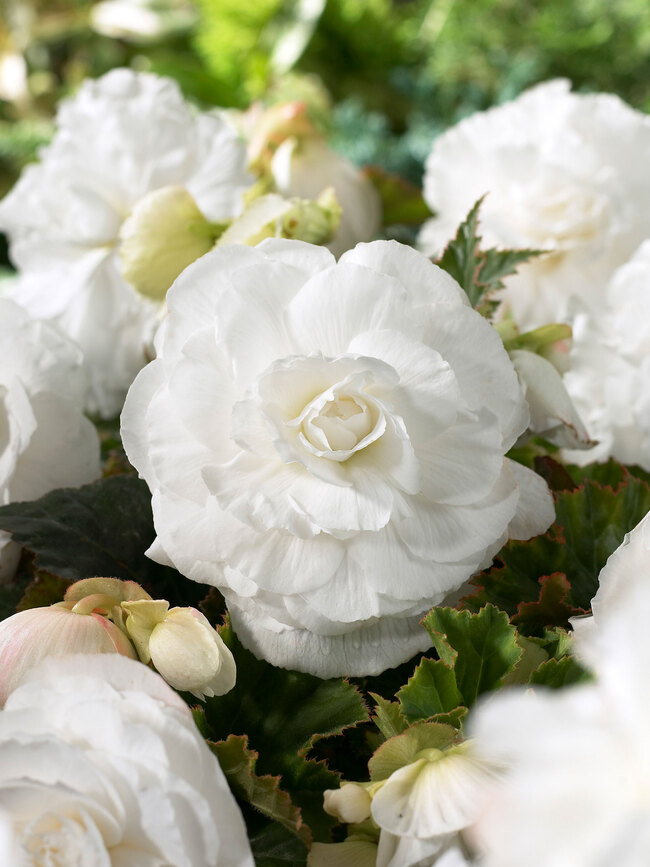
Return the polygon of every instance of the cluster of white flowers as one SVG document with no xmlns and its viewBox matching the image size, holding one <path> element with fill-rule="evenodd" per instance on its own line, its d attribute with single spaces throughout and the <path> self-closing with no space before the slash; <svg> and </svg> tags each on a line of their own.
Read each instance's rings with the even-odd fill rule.
<svg viewBox="0 0 650 867">
<path fill-rule="evenodd" d="M 438 138 L 426 166 L 425 197 L 435 213 L 419 235 L 421 250 L 438 255 L 479 196 L 485 244 L 547 251 L 508 279 L 497 327 L 473 308 L 459 284 L 423 254 L 393 241 L 371 241 L 381 224 L 381 200 L 367 176 L 329 148 L 298 102 L 239 117 L 247 143 L 224 112 L 195 112 L 170 80 L 121 68 L 82 87 L 59 111 L 53 140 L 0 204 L 0 223 L 19 274 L 0 288 L 0 506 L 95 480 L 100 474 L 98 434 L 83 410 L 113 418 L 123 406 L 120 430 L 129 459 L 151 490 L 156 536 L 147 556 L 223 593 L 235 632 L 245 647 L 274 665 L 325 677 L 377 675 L 432 645 L 420 618 L 435 605 L 452 604 L 509 539 L 526 539 L 546 531 L 554 519 L 553 498 L 543 478 L 506 456 L 532 432 L 564 448 L 563 457 L 583 464 L 609 456 L 650 469 L 650 181 L 642 158 L 650 154 L 650 120 L 609 95 L 573 95 L 566 81 L 549 81 L 504 106 L 474 115 Z M 202 613 L 153 598 L 136 583 L 96 577 L 73 583 L 60 603 L 15 614 L 0 626 L 0 863 L 81 867 L 253 867 L 242 815 L 184 703 L 170 687 L 205 699 L 232 690 L 236 675 L 234 656 Z M 511 691 L 473 710 L 468 734 L 430 720 L 387 739 L 370 762 L 371 780 L 325 792 L 325 810 L 350 827 L 345 842 L 313 845 L 310 867 L 467 867 L 473 842 L 482 867 L 638 866 L 650 852 L 649 723 L 650 515 L 607 562 L 591 617 L 575 621 L 576 654 L 594 674 L 594 682 L 555 693 Z M 0 581 L 12 579 L 20 549 L 0 529 Z M 120 2 L 98 5 L 105 33 Z M 151 27 L 153 10 L 142 0 L 138 28 Z"/>
<path fill-rule="evenodd" d="M 209 254 L 184 271 L 168 295 L 169 312 L 157 341 L 157 359 L 141 372 L 130 390 L 122 417 L 122 436 L 129 458 L 152 488 L 157 539 L 148 554 L 194 579 L 218 586 L 226 597 L 237 633 L 247 646 L 275 664 L 327 676 L 378 673 L 411 657 L 431 642 L 418 619 L 489 562 L 508 537 L 527 538 L 545 530 L 555 516 L 551 498 L 542 478 L 503 457 L 528 424 L 528 409 L 512 365 L 494 328 L 469 306 L 465 294 L 449 276 L 412 249 L 389 241 L 360 245 L 336 262 L 326 249 L 297 242 L 267 240 L 255 248 L 224 248 Z"/>
<path fill-rule="evenodd" d="M 534 87 L 510 103 L 471 116 L 437 138 L 426 165 L 424 195 L 436 216 L 425 225 L 418 241 L 423 252 L 439 254 L 477 199 L 487 194 L 481 210 L 481 229 L 486 244 L 506 248 L 543 249 L 549 253 L 522 266 L 514 277 L 508 279 L 505 299 L 519 325 L 526 328 L 567 319 L 571 314 L 574 297 L 596 309 L 602 303 L 605 287 L 616 268 L 624 264 L 641 242 L 650 236 L 650 177 L 644 167 L 650 148 L 650 118 L 630 108 L 614 95 L 573 95 L 568 81 L 556 80 Z"/>
<path fill-rule="evenodd" d="M 86 382 L 81 353 L 78 348 L 48 324 L 31 320 L 24 310 L 10 300 L 0 298 L 0 505 L 22 500 L 33 500 L 56 488 L 77 486 L 93 481 L 100 475 L 99 441 L 95 427 L 82 415 Z M 20 550 L 5 532 L 0 531 L 0 582 L 12 577 Z"/>
<path fill-rule="evenodd" d="M 576 640 L 578 656 L 595 674 L 595 682 L 554 692 L 513 690 L 488 700 L 470 723 L 481 756 L 509 767 L 505 780 L 491 791 L 488 800 L 473 834 L 483 856 L 482 867 L 546 867 L 550 864 L 632 867 L 647 863 L 650 846 L 650 797 L 648 790 L 650 767 L 647 734 L 650 723 L 650 689 L 647 672 L 650 665 L 650 646 L 646 637 L 650 613 L 650 571 L 649 520 L 647 516 L 610 558 L 601 575 L 601 586 L 594 601 L 594 622 L 578 630 Z"/>
<path fill-rule="evenodd" d="M 0 862 L 4 865 L 59 865 L 67 867 L 162 867 L 254 867 L 243 820 L 219 766 L 197 730 L 187 705 L 155 674 L 139 663 L 118 655 L 83 655 L 48 660 L 32 671 L 12 694 L 0 716 L 0 854 L 13 851 L 13 860 Z"/>
</svg>

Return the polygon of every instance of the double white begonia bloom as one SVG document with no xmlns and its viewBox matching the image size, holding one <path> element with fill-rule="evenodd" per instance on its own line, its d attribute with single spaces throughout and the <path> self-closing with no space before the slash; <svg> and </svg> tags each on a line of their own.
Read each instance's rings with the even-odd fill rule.
<svg viewBox="0 0 650 867">
<path fill-rule="evenodd" d="M 68 867 L 163 867 L 254 867 L 243 820 L 217 762 L 200 735 L 184 702 L 154 673 L 140 663 L 120 656 L 79 655 L 49 660 L 30 673 L 24 682 L 12 693 L 0 717 L 0 814 L 10 823 L 19 865 L 59 864 Z"/>
<path fill-rule="evenodd" d="M 599 311 L 580 313 L 574 325 L 574 343 L 571 355 L 571 369 L 565 376 L 566 387 L 597 446 L 590 452 L 564 451 L 565 460 L 582 465 L 595 460 L 604 461 L 611 457 L 623 463 L 636 464 L 650 471 L 650 241 L 645 241 L 626 264 L 617 269 L 607 287 L 604 304 Z"/>
<path fill-rule="evenodd" d="M 639 244 L 650 235 L 650 177 L 645 169 L 650 150 L 650 117 L 635 111 L 612 94 L 583 95 L 571 93 L 569 81 L 555 80 L 530 89 L 512 102 L 469 117 L 436 139 L 426 165 L 423 195 L 436 216 L 425 224 L 418 241 L 423 251 L 438 256 L 477 199 L 487 193 L 481 209 L 481 231 L 485 244 L 508 248 L 544 249 L 551 252 L 520 267 L 516 275 L 508 279 L 504 296 L 518 324 L 527 328 L 567 319 L 572 313 L 572 300 L 575 296 L 596 309 L 601 302 L 606 284 L 615 269 L 627 261 Z"/>
<path fill-rule="evenodd" d="M 87 384 L 80 350 L 48 324 L 32 320 L 23 309 L 10 300 L 0 298 L 0 506 L 23 500 L 34 500 L 58 487 L 74 487 L 93 481 L 100 476 L 99 441 L 95 428 L 83 415 L 83 400 Z M 13 575 L 20 550 L 7 533 L 0 531 L 0 583 Z"/>
<path fill-rule="evenodd" d="M 525 538 L 545 530 L 553 520 L 552 498 L 542 478 L 503 457 L 527 425 L 528 413 L 513 367 L 494 328 L 473 309 L 454 280 L 412 249 L 393 242 L 362 243 L 336 263 L 329 250 L 299 242 L 273 239 L 254 248 L 228 247 L 209 253 L 182 273 L 167 297 L 169 313 L 157 339 L 158 358 L 142 371 L 130 390 L 122 417 L 122 436 L 130 459 L 151 487 L 157 538 L 148 554 L 196 580 L 218 586 L 226 597 L 237 633 L 245 645 L 274 664 L 324 676 L 379 673 L 431 645 L 419 617 L 487 564 L 508 537 Z"/>
<path fill-rule="evenodd" d="M 491 792 L 474 834 L 483 856 L 483 867 L 546 867 L 565 864 L 574 867 L 637 867 L 650 859 L 650 751 L 647 744 L 650 727 L 650 644 L 648 640 L 650 597 L 648 590 L 648 524 L 645 518 L 611 557 L 601 575 L 601 589 L 594 601 L 595 616 L 589 629 L 581 628 L 576 635 L 576 651 L 596 675 L 596 683 L 549 691 L 535 687 L 535 692 L 514 689 L 488 699 L 469 723 L 481 755 L 510 766 L 504 782 Z"/>
<path fill-rule="evenodd" d="M 36 317 L 53 320 L 82 347 L 92 379 L 89 408 L 107 417 L 117 413 L 134 376 L 146 361 L 145 352 L 160 304 L 137 293 L 124 277 L 119 244 L 124 225 L 136 207 L 150 221 L 157 217 L 161 234 L 176 214 L 167 215 L 159 203 L 148 208 L 146 198 L 166 188 L 180 188 L 208 221 L 230 220 L 241 211 L 243 190 L 252 182 L 245 169 L 246 152 L 235 131 L 216 115 L 194 113 L 172 80 L 118 68 L 99 79 L 85 82 L 75 97 L 61 105 L 57 117 L 57 129 L 52 143 L 41 151 L 39 163 L 27 167 L 16 185 L 0 205 L 0 227 L 9 236 L 11 257 L 22 277 L 13 297 Z M 209 242 L 197 255 L 211 247 Z"/>
</svg>

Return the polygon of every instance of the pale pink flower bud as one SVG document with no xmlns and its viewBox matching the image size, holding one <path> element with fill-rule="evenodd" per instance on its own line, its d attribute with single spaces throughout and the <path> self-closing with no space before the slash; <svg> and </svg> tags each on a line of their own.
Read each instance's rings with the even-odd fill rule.
<svg viewBox="0 0 650 867">
<path fill-rule="evenodd" d="M 74 613 L 62 603 L 48 607 L 35 608 L 20 612 L 0 622 L 0 706 L 3 706 L 8 696 L 22 679 L 25 673 L 47 657 L 83 653 L 116 653 L 136 659 L 137 655 L 127 636 L 114 624 L 98 613 L 80 614 Z"/>
</svg>

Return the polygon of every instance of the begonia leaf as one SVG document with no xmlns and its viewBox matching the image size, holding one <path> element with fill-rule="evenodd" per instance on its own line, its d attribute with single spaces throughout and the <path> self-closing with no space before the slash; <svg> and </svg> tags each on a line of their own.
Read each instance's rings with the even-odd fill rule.
<svg viewBox="0 0 650 867">
<path fill-rule="evenodd" d="M 542 663 L 531 675 L 529 681 L 530 685 L 542 685 L 554 689 L 579 683 L 588 682 L 592 679 L 590 674 L 580 666 L 574 657 L 566 656 L 559 660 L 550 659 Z"/>
<path fill-rule="evenodd" d="M 548 626 L 569 626 L 566 622 L 562 623 L 557 606 L 550 608 L 544 597 L 544 580 L 556 573 L 566 576 L 569 588 L 562 602 L 566 613 L 589 610 L 592 599 L 598 588 L 598 577 L 609 556 L 621 543 L 626 533 L 632 530 L 650 509 L 650 484 L 625 472 L 623 481 L 615 487 L 605 486 L 586 478 L 577 490 L 556 493 L 556 522 L 547 533 L 528 541 L 511 541 L 500 552 L 495 566 L 473 579 L 478 591 L 464 598 L 463 604 L 468 610 L 477 611 L 487 602 L 493 603 L 513 617 L 525 613 L 519 620 L 521 629 L 531 635 L 542 635 Z"/>
<path fill-rule="evenodd" d="M 248 747 L 248 737 L 231 735 L 225 741 L 208 741 L 210 747 L 217 757 L 230 786 L 236 796 L 273 821 L 279 823 L 301 839 L 306 848 L 311 842 L 311 833 L 303 822 L 300 810 L 292 804 L 289 794 L 280 788 L 280 780 L 279 776 L 259 775 L 255 773 L 258 754 Z"/>
<path fill-rule="evenodd" d="M 205 707 L 206 718 L 213 740 L 224 740 L 231 734 L 248 735 L 250 748 L 259 753 L 255 772 L 281 777 L 281 787 L 289 793 L 294 804 L 301 809 L 303 819 L 310 828 L 315 839 L 329 841 L 329 830 L 336 821 L 322 811 L 322 791 L 327 788 L 339 788 L 340 774 L 329 769 L 324 762 L 308 758 L 308 753 L 317 740 L 340 734 L 348 728 L 369 720 L 368 711 L 358 690 L 343 678 L 324 680 L 314 676 L 278 668 L 258 659 L 240 644 L 230 626 L 226 624 L 219 632 L 233 653 L 237 666 L 237 685 L 227 694 L 207 700 Z"/>
<path fill-rule="evenodd" d="M 114 577 L 139 582 L 156 598 L 167 598 L 172 604 L 195 605 L 205 596 L 205 588 L 186 579 L 173 569 L 158 564 L 146 557 L 145 552 L 155 538 L 151 505 L 151 495 L 145 482 L 133 476 L 116 475 L 78 488 L 66 488 L 53 491 L 35 501 L 14 503 L 0 508 L 0 528 L 13 534 L 13 539 L 33 555 L 33 575 L 43 571 L 66 581 L 74 581 L 95 576 Z"/>
<path fill-rule="evenodd" d="M 398 702 L 392 702 L 387 700 L 376 694 L 371 693 L 372 699 L 376 702 L 375 713 L 372 720 L 384 737 L 386 739 L 403 732 L 408 726 L 408 722 L 402 712 L 402 708 Z"/>
<path fill-rule="evenodd" d="M 404 717 L 411 723 L 443 713 L 447 713 L 463 705 L 464 700 L 457 683 L 455 670 L 441 660 L 423 659 L 408 682 L 397 694 Z"/>
<path fill-rule="evenodd" d="M 542 253 L 531 249 L 515 250 L 481 249 L 481 237 L 478 230 L 479 213 L 484 197 L 481 197 L 473 206 L 465 219 L 460 225 L 455 236 L 449 243 L 436 263 L 454 278 L 466 292 L 472 306 L 479 310 L 485 315 L 491 314 L 496 304 L 491 296 L 504 286 L 503 279 L 516 271 L 517 266 Z"/>
<path fill-rule="evenodd" d="M 508 615 L 488 603 L 477 613 L 449 608 L 433 608 L 422 622 L 429 633 L 441 661 L 452 670 L 464 706 L 470 707 L 480 694 L 501 687 L 504 679 L 514 668 L 523 653 L 517 641 L 517 632 L 509 622 Z M 453 709 L 441 707 L 441 711 Z M 450 699 L 452 693 L 446 694 Z"/>
</svg>

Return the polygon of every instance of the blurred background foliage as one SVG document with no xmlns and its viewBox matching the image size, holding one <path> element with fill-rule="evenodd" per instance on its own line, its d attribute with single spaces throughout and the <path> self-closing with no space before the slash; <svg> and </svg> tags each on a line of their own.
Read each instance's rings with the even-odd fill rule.
<svg viewBox="0 0 650 867">
<path fill-rule="evenodd" d="M 509 99 L 533 83 L 557 76 L 568 76 L 579 91 L 613 91 L 637 108 L 650 110 L 650 7 L 645 0 L 391 0 L 135 0 L 0 0 L 0 196 L 12 185 L 20 169 L 49 137 L 56 103 L 86 76 L 96 76 L 122 64 L 175 77 L 187 96 L 202 106 L 246 107 L 254 100 L 305 99 L 335 146 L 359 164 L 374 164 L 418 183 L 433 136 L 468 113 Z"/>
</svg>

